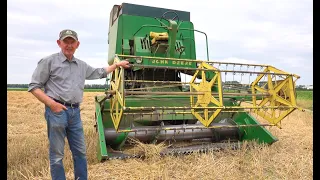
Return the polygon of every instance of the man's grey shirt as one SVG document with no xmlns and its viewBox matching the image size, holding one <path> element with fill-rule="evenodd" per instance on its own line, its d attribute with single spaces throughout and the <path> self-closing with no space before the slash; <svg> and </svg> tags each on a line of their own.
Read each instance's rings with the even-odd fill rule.
<svg viewBox="0 0 320 180">
<path fill-rule="evenodd" d="M 61 52 L 50 55 L 42 59 L 38 62 L 37 66 L 32 76 L 32 79 L 28 89 L 29 93 L 33 88 L 44 88 L 44 92 L 49 96 L 58 100 L 70 103 L 81 103 L 83 98 L 83 93 L 85 82 L 85 80 L 101 79 L 107 77 L 107 73 L 104 68 L 94 68 L 89 65 L 85 62 L 81 60 L 74 57 L 71 61 L 67 60 L 66 56 Z"/>
</svg>

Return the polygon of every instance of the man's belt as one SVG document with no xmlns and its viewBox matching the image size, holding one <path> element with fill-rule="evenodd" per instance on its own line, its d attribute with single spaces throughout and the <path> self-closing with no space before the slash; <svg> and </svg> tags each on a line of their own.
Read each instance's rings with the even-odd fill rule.
<svg viewBox="0 0 320 180">
<path fill-rule="evenodd" d="M 53 100 L 57 102 L 66 106 L 68 106 L 74 108 L 78 108 L 79 107 L 79 103 L 71 103 L 63 102 L 59 100 L 53 98 Z"/>
</svg>

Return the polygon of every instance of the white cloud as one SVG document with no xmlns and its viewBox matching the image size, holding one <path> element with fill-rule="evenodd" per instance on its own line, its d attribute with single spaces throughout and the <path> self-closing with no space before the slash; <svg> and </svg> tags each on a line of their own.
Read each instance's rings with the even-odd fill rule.
<svg viewBox="0 0 320 180">
<path fill-rule="evenodd" d="M 22 46 L 22 44 L 27 46 L 32 45 L 40 45 L 38 46 L 49 45 L 53 43 L 48 41 L 42 40 L 37 40 L 33 39 L 23 38 L 8 36 L 7 39 L 8 46 L 9 45 L 17 45 L 21 44 Z"/>
<path fill-rule="evenodd" d="M 237 63 L 252 64 L 258 64 L 258 62 L 254 60 L 250 60 L 244 59 L 234 57 L 231 57 L 227 58 L 219 60 L 213 60 L 219 62 L 224 62 Z"/>
<path fill-rule="evenodd" d="M 86 31 L 80 30 L 76 32 L 80 35 L 81 35 L 81 39 L 85 38 L 89 38 L 94 36 L 94 33 L 93 33 Z"/>
<path fill-rule="evenodd" d="M 80 59 L 84 61 L 89 65 L 96 68 L 104 67 L 108 66 L 108 64 L 106 58 L 106 57 L 97 58 L 95 57 L 80 57 Z"/>
<path fill-rule="evenodd" d="M 40 16 L 29 15 L 18 12 L 8 12 L 7 15 L 7 21 L 11 24 L 21 24 L 19 23 L 28 24 L 39 24 L 44 25 L 48 24 L 46 20 L 45 20 Z"/>
<path fill-rule="evenodd" d="M 264 52 L 262 51 L 269 47 L 268 44 L 269 44 L 267 39 L 263 38 L 252 38 L 250 37 L 248 38 L 243 42 L 242 47 L 246 48 L 250 52 Z"/>
<path fill-rule="evenodd" d="M 305 66 L 302 62 L 304 61 L 304 58 L 300 57 L 289 57 L 291 58 L 285 57 L 280 57 L 278 58 L 279 60 L 279 64 L 280 64 L 284 66 L 288 69 L 288 67 L 304 69 L 305 70 L 311 70 L 313 69 L 309 67 L 311 66 Z M 313 63 L 314 62 L 310 61 L 310 62 L 312 68 Z"/>
</svg>

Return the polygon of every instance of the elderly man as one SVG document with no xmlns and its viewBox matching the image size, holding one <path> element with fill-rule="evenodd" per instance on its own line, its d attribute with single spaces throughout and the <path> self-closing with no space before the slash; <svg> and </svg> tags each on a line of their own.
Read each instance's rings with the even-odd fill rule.
<svg viewBox="0 0 320 180">
<path fill-rule="evenodd" d="M 104 78 L 118 67 L 129 68 L 129 61 L 121 61 L 108 67 L 98 68 L 93 68 L 85 62 L 75 57 L 74 54 L 80 43 L 76 32 L 69 29 L 61 30 L 57 43 L 61 51 L 41 59 L 38 63 L 36 68 L 32 76 L 32 79 L 28 89 L 35 97 L 45 105 L 45 118 L 47 122 L 47 129 L 49 144 L 50 171 L 52 178 L 59 180 L 66 179 L 63 165 L 65 138 L 66 137 L 69 143 L 73 158 L 74 164 L 74 173 L 75 179 L 83 180 L 87 179 L 87 168 L 86 149 L 82 123 L 80 115 L 79 105 L 82 101 L 83 97 L 83 91 L 86 79 L 89 80 Z M 40 90 L 44 87 L 44 91 Z"/>
</svg>

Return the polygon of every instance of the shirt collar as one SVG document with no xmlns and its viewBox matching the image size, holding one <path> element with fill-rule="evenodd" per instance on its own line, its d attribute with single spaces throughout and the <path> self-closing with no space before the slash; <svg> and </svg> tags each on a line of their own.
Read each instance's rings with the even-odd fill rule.
<svg viewBox="0 0 320 180">
<path fill-rule="evenodd" d="M 66 56 L 64 55 L 62 51 L 59 52 L 59 57 L 62 62 L 66 61 L 67 60 L 68 60 Z M 71 62 L 73 62 L 77 63 L 78 62 L 76 58 L 73 56 Z"/>
</svg>

